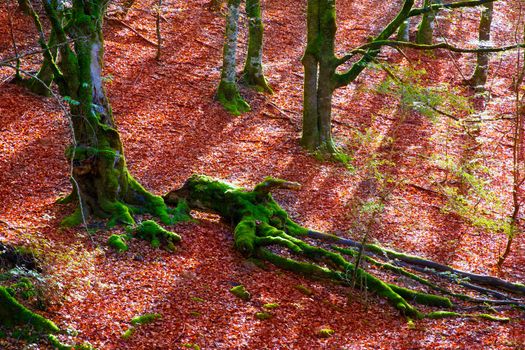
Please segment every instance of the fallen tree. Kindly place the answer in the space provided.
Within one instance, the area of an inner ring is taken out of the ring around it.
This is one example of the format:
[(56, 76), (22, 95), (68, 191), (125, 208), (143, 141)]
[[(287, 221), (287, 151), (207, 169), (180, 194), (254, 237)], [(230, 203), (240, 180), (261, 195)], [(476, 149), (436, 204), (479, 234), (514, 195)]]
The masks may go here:
[[(315, 276), (347, 285), (357, 286), (374, 292), (386, 299), (405, 316), (415, 318), (428, 318), (458, 316), (481, 317), (502, 321), (506, 319), (484, 314), (469, 314), (457, 312), (437, 312), (423, 313), (410, 303), (414, 302), (423, 305), (462, 310), (462, 306), (454, 302), (455, 299), (472, 303), (481, 304), (481, 308), (489, 308), (494, 305), (525, 308), (525, 285), (509, 282), (490, 276), (480, 275), (454, 269), (448, 266), (418, 257), (400, 253), (370, 244), (363, 246), (370, 255), (365, 256), (366, 260), (385, 271), (410, 278), (428, 289), (436, 291), (440, 294), (431, 294), (424, 291), (414, 290), (386, 282), (361, 267), (355, 268), (352, 258), (358, 254), (361, 244), (352, 240), (309, 230), (292, 221), (286, 212), (273, 200), (270, 191), (277, 189), (300, 189), (300, 184), (279, 179), (268, 178), (249, 191), (203, 175), (194, 175), (179, 189), (170, 192), (163, 197), (166, 204), (179, 206), (183, 203), (191, 208), (216, 213), (233, 226), (235, 247), (246, 257), (254, 256), (287, 270), (311, 276)], [(451, 281), (467, 289), (475, 291), (482, 296), (473, 296), (452, 291), (416, 273), (431, 275), (445, 281)], [(495, 298), (491, 300), (483, 295), (488, 295)]]

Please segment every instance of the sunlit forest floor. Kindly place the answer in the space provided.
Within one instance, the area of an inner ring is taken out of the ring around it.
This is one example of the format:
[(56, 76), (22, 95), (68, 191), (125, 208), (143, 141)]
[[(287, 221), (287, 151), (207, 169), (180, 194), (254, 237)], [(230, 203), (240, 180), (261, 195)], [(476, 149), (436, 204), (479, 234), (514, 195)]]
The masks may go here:
[[(362, 234), (356, 210), (361, 200), (377, 197), (377, 177), (383, 179), (384, 209), (370, 227), (370, 241), (470, 271), (495, 275), (517, 282), (525, 281), (525, 237), (518, 237), (501, 272), (495, 266), (507, 240), (504, 234), (473, 226), (469, 218), (446, 210), (448, 201), (442, 186), (455, 183), (453, 175), (439, 160), (448, 159), (455, 163), (478, 162), (488, 169), (489, 190), (502, 201), (502, 212), (510, 213), (511, 150), (507, 132), (511, 125), (505, 120), (482, 123), (475, 139), (448, 117), (428, 118), (401, 105), (399, 97), (377, 92), (388, 76), (380, 69), (367, 70), (353, 85), (337, 92), (334, 105), (334, 132), (337, 143), (352, 155), (351, 170), (339, 163), (323, 162), (304, 152), (299, 146), (303, 71), (300, 61), (305, 41), (305, 1), (263, 0), (266, 43), (265, 51), (266, 73), (276, 93), (270, 97), (242, 90), (253, 110), (240, 117), (229, 116), (213, 99), (220, 73), (224, 17), (205, 8), (208, 0), (174, 1), (164, 7), (162, 61), (155, 61), (156, 48), (117, 22), (110, 21), (105, 25), (107, 87), (132, 174), (148, 189), (159, 195), (179, 186), (193, 173), (202, 173), (250, 188), (269, 175), (302, 183), (300, 192), (276, 192), (275, 198), (297, 222), (314, 229), (360, 239)], [(62, 326), (79, 330), (76, 340), (87, 341), (101, 349), (177, 349), (193, 343), (204, 349), (264, 349), (469, 348), (523, 348), (525, 322), (518, 312), (508, 315), (521, 318), (506, 324), (464, 319), (422, 320), (412, 326), (381, 298), (274, 269), (261, 269), (234, 251), (231, 228), (212, 214), (194, 213), (199, 222), (180, 224), (173, 228), (184, 238), (175, 254), (156, 249), (136, 240), (129, 251), (119, 255), (106, 246), (107, 237), (121, 229), (106, 230), (101, 222), (95, 235), (81, 228), (61, 229), (58, 223), (73, 207), (54, 204), (56, 199), (71, 190), (64, 151), (70, 140), (68, 123), (56, 99), (36, 96), (7, 82), (13, 70), (0, 69), (0, 239), (33, 246), (44, 253), (49, 282), (50, 309), (43, 314)], [(400, 2), (339, 0), (338, 5), (338, 48), (341, 53), (366, 41), (367, 36), (377, 33), (397, 11)], [(391, 49), (382, 54), (391, 65), (426, 71), (421, 84), (447, 84), (464, 96), (473, 95), (460, 82), (472, 69), (474, 57), (438, 52), (429, 54), (407, 51), (405, 57)], [(516, 52), (495, 56), (489, 82), (492, 98), (474, 98), (474, 107), (488, 119), (512, 114), (514, 107), (510, 88), (515, 67)], [(470, 45), (476, 38), (478, 10), (470, 9), (438, 17), (437, 32), (458, 45)], [(125, 21), (144, 36), (154, 40), (153, 1), (137, 1)], [(509, 43), (509, 33), (515, 32), (516, 16), (509, 1), (496, 4), (494, 44)], [(29, 18), (15, 12), (14, 31), (21, 52), (37, 49), (36, 32)], [(128, 340), (120, 339), (132, 317), (147, 312), (161, 313), (163, 319), (141, 328)], [(0, 56), (4, 58), (13, 56), (6, 7), (0, 9)], [(228, 291), (241, 282), (254, 297), (249, 303), (238, 299)], [(270, 320), (258, 320), (254, 316), (265, 303), (279, 303)], [(38, 54), (22, 61), (25, 69), (36, 69), (39, 59)], [(319, 338), (317, 331), (325, 327), (335, 330), (333, 337)], [(242, 29), (240, 49), (242, 62), (246, 39)], [(308, 297), (297, 289), (300, 284), (314, 292)]]

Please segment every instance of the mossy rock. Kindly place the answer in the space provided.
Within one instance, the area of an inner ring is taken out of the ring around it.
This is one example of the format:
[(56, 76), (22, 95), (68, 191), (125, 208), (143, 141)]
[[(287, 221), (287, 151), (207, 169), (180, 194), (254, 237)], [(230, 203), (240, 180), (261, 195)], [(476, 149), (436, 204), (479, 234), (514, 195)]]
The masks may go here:
[(120, 235), (114, 234), (109, 237), (109, 238), (107, 242), (109, 246), (116, 250), (117, 252), (121, 253), (127, 251), (129, 248), (125, 240), (125, 235)]
[(230, 289), (230, 292), (239, 298), (243, 300), (248, 301), (251, 299), (251, 295), (250, 294), (245, 288), (243, 285), (239, 285)]
[(148, 313), (132, 318), (131, 323), (133, 326), (143, 325), (155, 322), (157, 320), (162, 318), (162, 315), (157, 313)]
[(312, 290), (307, 287), (303, 285), (298, 285), (294, 286), (294, 288), (303, 294), (307, 296), (311, 296), (315, 293)]
[(278, 308), (280, 305), (277, 303), (267, 303), (263, 305), (263, 308), (271, 310), (274, 309)]
[(270, 313), (266, 312), (257, 312), (256, 311), (255, 316), (258, 320), (266, 320), (271, 318), (274, 316)]
[(323, 328), (318, 330), (317, 335), (322, 338), (328, 338), (335, 334), (335, 332), (333, 329), (327, 328)]

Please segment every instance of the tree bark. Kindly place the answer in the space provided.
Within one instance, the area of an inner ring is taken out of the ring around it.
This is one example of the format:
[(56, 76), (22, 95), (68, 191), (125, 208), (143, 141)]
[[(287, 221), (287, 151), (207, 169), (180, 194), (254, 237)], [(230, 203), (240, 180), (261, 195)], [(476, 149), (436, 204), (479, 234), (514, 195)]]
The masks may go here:
[[(483, 90), (487, 81), (489, 66), (489, 53), (477, 53), (477, 59), (476, 66), (472, 75), (466, 82), (477, 90)], [(479, 43), (480, 47), (486, 47), (488, 42), (490, 41), (492, 20), (493, 16), (493, 3), (488, 3), (483, 5), (481, 15), (479, 27)]]
[(331, 112), (332, 98), (335, 87), (334, 79), (337, 66), (334, 47), (336, 27), (335, 18), (335, 1), (325, 0), (309, 0), (307, 11), (307, 45), (302, 60), (304, 71), (303, 127), (301, 143), (308, 151), (319, 151), (324, 154), (333, 154), (337, 152), (333, 142), (331, 130)]
[(225, 109), (234, 115), (239, 115), (250, 110), (248, 103), (240, 96), (239, 90), (236, 81), (236, 56), (238, 32), (238, 24), (240, 0), (228, 0), (228, 13), (226, 21), (225, 41), (223, 51), (223, 64), (220, 82), (217, 93), (217, 100), (222, 104)]
[(262, 21), (262, 12), (260, 2), (260, 0), (246, 0), (246, 11), (248, 19), (249, 30), (248, 49), (243, 74), (243, 81), (249, 86), (260, 92), (273, 93), (273, 91), (269, 85), (263, 70), (263, 43), (264, 27)]
[[(433, 41), (434, 21), (438, 11), (430, 11), (422, 15), (422, 19), (418, 27), (416, 38), (416, 43), (421, 44), (425, 44), (430, 45)], [(424, 7), (428, 7), (434, 4), (441, 3), (441, 0), (424, 0)]]

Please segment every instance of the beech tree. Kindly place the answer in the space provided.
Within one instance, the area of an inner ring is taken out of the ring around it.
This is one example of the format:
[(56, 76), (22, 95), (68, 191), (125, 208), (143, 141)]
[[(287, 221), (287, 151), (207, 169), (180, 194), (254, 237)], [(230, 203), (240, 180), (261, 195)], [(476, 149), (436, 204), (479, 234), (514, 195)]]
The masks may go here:
[[(405, 0), (397, 15), (392, 19), (376, 37), (370, 39), (369, 42), (354, 49), (339, 58), (336, 54), (334, 45), (337, 28), (336, 23), (336, 0), (308, 0), (307, 15), (307, 41), (302, 61), (304, 68), (304, 93), (302, 131), (301, 143), (305, 149), (337, 158), (341, 157), (333, 141), (331, 120), (333, 94), (338, 89), (350, 84), (372, 63), (377, 61), (377, 57), (384, 46), (397, 47), (407, 47), (420, 50), (426, 50), (445, 49), (457, 52), (485, 53), (503, 51), (522, 46), (520, 44), (497, 48), (491, 47), (485, 47), (474, 49), (466, 49), (455, 47), (445, 42), (433, 44), (407, 42), (407, 29), (410, 18), (423, 15), (423, 22), (431, 22), (432, 18), (431, 14), (441, 9), (451, 9), (476, 6), (491, 3), (495, 0), (473, 0), (461, 1), (444, 4), (440, 2), (425, 1), (423, 7), (414, 9), (414, 0)], [(360, 58), (345, 71), (339, 73), (337, 69), (356, 57)], [(388, 39), (396, 32), (403, 40), (392, 40)], [(419, 28), (432, 28), (431, 24), (423, 24)]]

